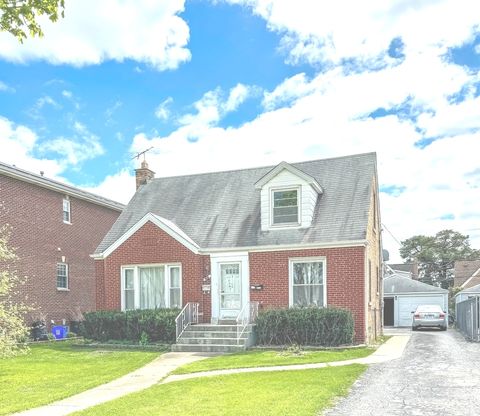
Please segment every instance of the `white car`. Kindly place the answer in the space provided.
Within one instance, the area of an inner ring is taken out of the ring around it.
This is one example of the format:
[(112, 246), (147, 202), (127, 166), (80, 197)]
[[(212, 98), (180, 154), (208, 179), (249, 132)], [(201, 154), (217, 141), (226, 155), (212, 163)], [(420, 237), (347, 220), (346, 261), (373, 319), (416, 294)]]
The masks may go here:
[(447, 330), (448, 325), (446, 312), (442, 310), (441, 306), (435, 305), (419, 305), (413, 313), (412, 324), (412, 330), (414, 331), (421, 327), (438, 327), (442, 330)]

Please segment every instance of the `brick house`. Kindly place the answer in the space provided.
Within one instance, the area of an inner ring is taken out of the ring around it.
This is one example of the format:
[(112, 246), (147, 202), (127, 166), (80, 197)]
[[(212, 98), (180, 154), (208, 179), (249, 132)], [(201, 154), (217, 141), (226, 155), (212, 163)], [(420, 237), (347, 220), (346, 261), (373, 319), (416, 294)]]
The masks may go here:
[(18, 275), (27, 277), (26, 283), (20, 287), (21, 298), (37, 308), (28, 319), (33, 320), (43, 316), (47, 321), (75, 320), (80, 312), (94, 310), (96, 298), (95, 287), (95, 267), (91, 254), (118, 217), (124, 205), (76, 188), (0, 162), (0, 226), (7, 224), (11, 227), (10, 244), (15, 247), (18, 258), (16, 265)]
[(454, 262), (454, 287), (470, 288), (480, 283), (480, 260), (459, 260)]
[(190, 302), (198, 303), (203, 321), (214, 324), (236, 318), (247, 303), (259, 302), (261, 309), (308, 305), (344, 307), (352, 311), (355, 322), (355, 338), (357, 342), (369, 342), (381, 333), (381, 247), (376, 154), (371, 153), (291, 164), (283, 162), (275, 166), (174, 177), (156, 178), (145, 161), (137, 171), (137, 192), (94, 253), (97, 282), (97, 309), (114, 310), (161, 307), (181, 307)]

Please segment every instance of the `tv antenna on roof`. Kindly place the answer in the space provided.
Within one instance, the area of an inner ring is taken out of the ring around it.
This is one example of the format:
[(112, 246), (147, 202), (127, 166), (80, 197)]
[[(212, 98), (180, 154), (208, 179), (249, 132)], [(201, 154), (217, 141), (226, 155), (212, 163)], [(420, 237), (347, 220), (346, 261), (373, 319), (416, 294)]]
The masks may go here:
[(131, 160), (135, 159), (136, 158), (138, 160), (142, 154), (143, 156), (143, 161), (145, 161), (145, 154), (149, 151), (154, 148), (153, 146), (143, 151), (138, 153), (131, 158)]

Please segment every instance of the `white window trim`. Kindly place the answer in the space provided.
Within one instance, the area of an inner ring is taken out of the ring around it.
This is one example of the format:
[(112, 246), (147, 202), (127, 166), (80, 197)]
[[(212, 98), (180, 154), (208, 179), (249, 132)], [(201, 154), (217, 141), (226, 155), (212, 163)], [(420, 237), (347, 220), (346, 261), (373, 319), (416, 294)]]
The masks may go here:
[(300, 263), (319, 262), (323, 263), (323, 307), (326, 307), (328, 305), (327, 294), (327, 270), (326, 257), (322, 256), (317, 257), (301, 257), (289, 258), (289, 307), (294, 307), (293, 300), (293, 265), (296, 263)]
[[(67, 224), (71, 224), (71, 202), (69, 198), (68, 197), (64, 197), (62, 203), (62, 215), (63, 223)], [(64, 212), (68, 212), (68, 214), (69, 220), (67, 221), (64, 220), (63, 217)], [(68, 211), (65, 211), (64, 208), (64, 204), (67, 203), (68, 205)]]
[[(69, 267), (67, 263), (63, 262), (57, 262), (56, 265), (56, 287), (58, 291), (69, 291)], [(66, 271), (66, 287), (58, 287), (58, 270), (57, 272), (58, 265), (65, 265)]]
[(183, 308), (183, 272), (181, 263), (153, 263), (151, 264), (145, 264), (123, 265), (121, 267), (120, 291), (121, 303), (121, 310), (125, 312), (125, 298), (124, 294), (125, 280), (125, 270), (129, 269), (133, 270), (134, 288), (134, 309), (140, 309), (140, 288), (139, 269), (153, 267), (165, 267), (165, 284), (166, 304), (170, 306), (170, 268), (176, 267), (180, 269), (180, 300), (181, 304), (179, 308)]
[[(301, 208), (302, 206), (301, 191), (302, 187), (300, 185), (296, 186), (273, 187), (269, 188), (269, 211), (270, 215), (269, 224), (270, 228), (278, 229), (289, 228), (297, 228), (301, 227), (302, 219), (302, 212)], [(295, 223), (282, 223), (274, 224), (274, 192), (283, 191), (292, 191), (297, 190), (297, 217), (298, 221)]]

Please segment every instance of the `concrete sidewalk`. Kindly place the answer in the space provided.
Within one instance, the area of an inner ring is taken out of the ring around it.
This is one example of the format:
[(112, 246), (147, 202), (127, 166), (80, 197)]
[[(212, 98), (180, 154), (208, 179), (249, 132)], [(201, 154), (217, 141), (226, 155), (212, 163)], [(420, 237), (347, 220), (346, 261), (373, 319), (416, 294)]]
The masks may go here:
[(15, 414), (15, 416), (62, 416), (88, 408), (120, 397), (131, 393), (145, 389), (157, 383), (169, 373), (180, 366), (186, 364), (213, 356), (219, 354), (208, 354), (188, 352), (170, 352), (162, 355), (146, 365), (136, 370), (110, 382), (59, 401)]
[(410, 338), (410, 335), (402, 335), (400, 336), (393, 336), (387, 342), (383, 344), (373, 353), (366, 357), (355, 359), (341, 361), (322, 363), (262, 367), (218, 370), (190, 373), (192, 374), (172, 375), (167, 377), (161, 381), (161, 384), (190, 379), (204, 377), (243, 373), (282, 371), (290, 371), (322, 368), (334, 366), (342, 366), (354, 364), (367, 364), (365, 365), (380, 363), (400, 358)]
[(400, 358), (410, 338), (410, 335), (399, 335), (391, 338), (383, 344), (371, 355), (363, 358), (325, 363), (263, 367), (236, 369), (219, 370), (180, 375), (166, 376), (172, 371), (182, 365), (210, 357), (218, 354), (174, 352), (164, 354), (147, 365), (113, 381), (54, 403), (15, 414), (14, 416), (62, 416), (94, 406), (149, 387), (157, 383), (167, 383), (195, 378), (242, 373), (303, 370), (308, 369), (323, 368), (331, 366), (343, 366), (353, 364), (374, 364)]

